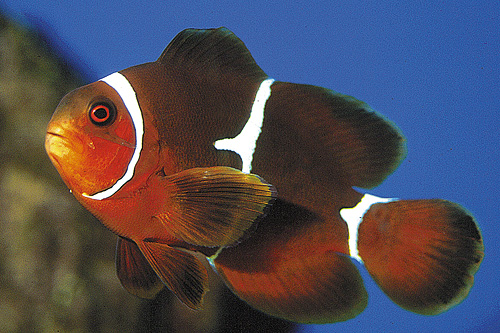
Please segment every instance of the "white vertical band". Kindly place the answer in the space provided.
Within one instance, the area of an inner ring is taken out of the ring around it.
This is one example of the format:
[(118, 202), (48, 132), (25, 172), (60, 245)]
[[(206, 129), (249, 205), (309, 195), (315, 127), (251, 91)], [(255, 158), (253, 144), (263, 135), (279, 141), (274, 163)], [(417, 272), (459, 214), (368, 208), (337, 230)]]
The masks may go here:
[(252, 166), (253, 155), (256, 147), (256, 143), (261, 132), (264, 116), (265, 105), (271, 94), (271, 86), (275, 80), (271, 78), (268, 78), (261, 83), (255, 97), (252, 107), (250, 116), (241, 132), (236, 137), (217, 140), (214, 144), (215, 148), (222, 150), (230, 150), (236, 152), (242, 160), (242, 172), (250, 173)]
[(398, 199), (393, 198), (383, 198), (368, 194), (365, 194), (360, 201), (355, 207), (349, 208), (344, 208), (340, 210), (340, 214), (343, 219), (347, 223), (349, 232), (349, 244), (350, 256), (351, 256), (361, 262), (362, 260), (359, 255), (357, 248), (358, 230), (359, 226), (362, 221), (364, 215), (374, 203), (384, 203), (396, 200)]
[(135, 131), (135, 149), (125, 173), (112, 187), (92, 195), (83, 194), (83, 196), (91, 199), (100, 200), (108, 198), (115, 194), (117, 191), (133, 178), (134, 174), (135, 168), (139, 160), (143, 145), (144, 127), (142, 112), (139, 105), (135, 91), (125, 76), (118, 72), (116, 72), (100, 80), (107, 84), (115, 90), (121, 98), (125, 106), (131, 117)]

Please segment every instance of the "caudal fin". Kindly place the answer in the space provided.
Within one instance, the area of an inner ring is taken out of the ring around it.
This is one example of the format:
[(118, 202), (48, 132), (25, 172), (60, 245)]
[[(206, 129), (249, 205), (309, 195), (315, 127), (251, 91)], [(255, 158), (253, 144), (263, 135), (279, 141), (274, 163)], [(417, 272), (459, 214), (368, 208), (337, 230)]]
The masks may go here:
[(420, 314), (431, 315), (439, 314), (460, 303), (467, 295), (473, 284), (475, 273), (478, 269), (484, 255), (484, 248), (479, 228), (470, 213), (459, 205), (448, 201), (437, 200), (404, 200), (373, 204), (364, 216), (358, 230), (358, 252), (368, 271), (387, 295), (396, 303), (406, 309)]

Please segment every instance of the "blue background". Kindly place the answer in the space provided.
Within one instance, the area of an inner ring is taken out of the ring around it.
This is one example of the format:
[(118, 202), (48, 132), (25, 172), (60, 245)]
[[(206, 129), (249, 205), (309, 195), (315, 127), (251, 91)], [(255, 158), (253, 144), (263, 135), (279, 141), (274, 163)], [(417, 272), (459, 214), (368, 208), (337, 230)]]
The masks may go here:
[(58, 39), (57, 44), (94, 80), (121, 69), (156, 59), (170, 40), (180, 31), (189, 27), (201, 28), (226, 26), (244, 41), (263, 70), (278, 80), (319, 85), (354, 96), (366, 102), (395, 122), (407, 137), (409, 154), (397, 171), (371, 193), (381, 196), (407, 198), (443, 198), (463, 204), (475, 215), (483, 232), (486, 255), (470, 295), (462, 304), (439, 316), (429, 317), (414, 314), (401, 309), (388, 299), (362, 269), (370, 297), (367, 309), (353, 320), (338, 324), (302, 326), (301, 332), (359, 331), (410, 332), (489, 332), (500, 326), (499, 263), (500, 253), (498, 189), (499, 162), (500, 60), (500, 3), (496, 1), (297, 1), (286, 2), (253, 0), (241, 4), (234, 1), (37, 1), (4, 0), (0, 8), (26, 24), (40, 25)]

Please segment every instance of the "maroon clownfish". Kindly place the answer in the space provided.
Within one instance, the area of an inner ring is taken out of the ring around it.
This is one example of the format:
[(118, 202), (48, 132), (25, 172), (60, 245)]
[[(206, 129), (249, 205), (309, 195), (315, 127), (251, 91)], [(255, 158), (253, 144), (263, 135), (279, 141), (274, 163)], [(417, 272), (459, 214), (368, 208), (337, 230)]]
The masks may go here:
[(117, 254), (117, 274), (124, 288), (138, 297), (153, 298), (165, 285), (190, 308), (200, 308), (207, 285), (207, 271), (193, 252), (203, 253), (233, 292), (252, 306), (270, 315), (301, 323), (325, 323), (351, 319), (362, 311), (367, 303), (367, 294), (352, 258), (360, 260), (385, 293), (403, 308), (422, 314), (438, 314), (457, 304), (466, 297), (483, 256), (483, 244), (479, 229), (470, 213), (457, 204), (443, 200), (409, 200), (385, 199), (356, 192), (353, 187), (374, 188), (399, 166), (406, 153), (405, 141), (398, 128), (361, 101), (320, 87), (274, 81), (260, 69), (242, 42), (226, 28), (204, 30), (186, 29), (174, 38), (157, 61), (128, 68), (71, 92), (60, 102), (48, 126), (45, 150), (76, 198), (118, 237)]

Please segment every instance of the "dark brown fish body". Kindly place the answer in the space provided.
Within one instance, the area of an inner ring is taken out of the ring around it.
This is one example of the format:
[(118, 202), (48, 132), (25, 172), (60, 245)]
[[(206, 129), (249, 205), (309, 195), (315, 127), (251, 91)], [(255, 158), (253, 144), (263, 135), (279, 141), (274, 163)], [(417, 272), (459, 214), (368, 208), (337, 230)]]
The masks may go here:
[[(206, 255), (229, 287), (251, 305), (271, 315), (298, 322), (333, 322), (353, 318), (365, 308), (367, 296), (361, 278), (350, 256), (363, 260), (368, 270), (388, 295), (401, 306), (419, 313), (438, 314), (459, 302), (466, 296), (482, 257), (482, 239), (473, 218), (459, 206), (446, 201), (384, 199), (358, 193), (352, 187), (374, 188), (398, 167), (406, 153), (404, 139), (398, 128), (361, 101), (320, 87), (274, 81), (259, 68), (242, 42), (225, 28), (207, 30), (186, 29), (175, 37), (157, 61), (128, 68), (68, 94), (61, 102), (49, 125), (46, 144), (49, 155), (76, 198), (119, 237), (117, 251), (117, 271), (124, 288), (141, 297), (153, 297), (165, 285), (190, 307), (199, 308), (206, 286), (206, 271), (190, 251), (199, 251)], [(404, 274), (405, 265), (423, 268), (425, 281), (418, 281)], [(414, 236), (425, 238), (420, 247), (412, 247)], [(433, 253), (435, 244), (443, 247), (442, 256)], [(431, 294), (447, 294), (437, 300)], [(406, 294), (400, 290), (413, 290)]]

